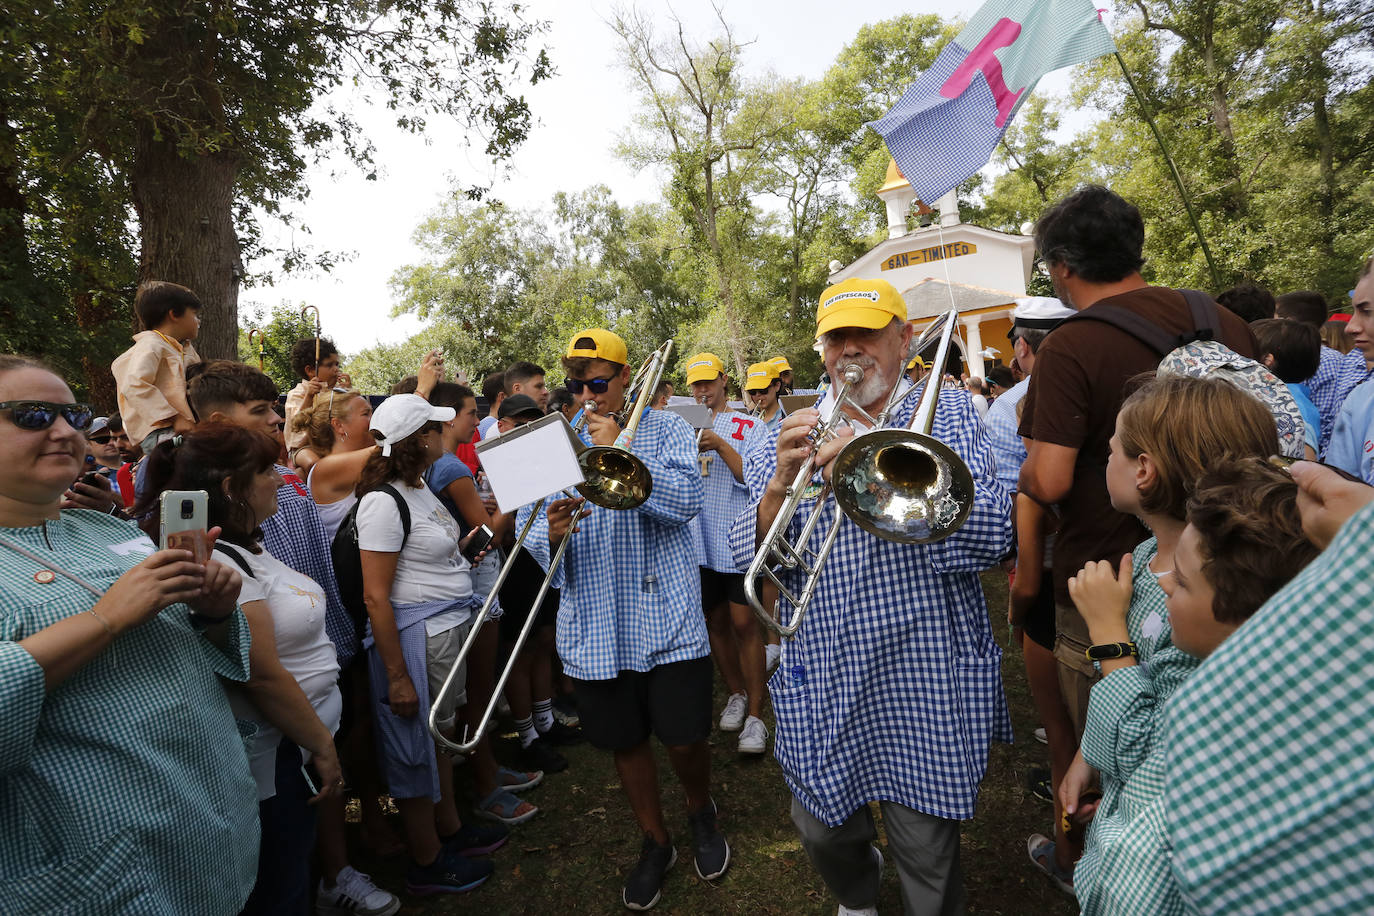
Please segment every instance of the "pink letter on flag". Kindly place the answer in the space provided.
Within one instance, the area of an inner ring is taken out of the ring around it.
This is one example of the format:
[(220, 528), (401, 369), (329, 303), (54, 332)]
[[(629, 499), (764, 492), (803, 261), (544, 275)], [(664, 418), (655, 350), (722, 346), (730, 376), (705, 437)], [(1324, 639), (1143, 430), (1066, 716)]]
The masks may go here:
[(1005, 125), (1026, 87), (1019, 88), (1014, 94), (1005, 84), (1001, 62), (994, 53), (997, 49), (1012, 46), (1020, 35), (1022, 28), (1020, 23), (1004, 17), (988, 32), (943, 85), (940, 93), (946, 98), (956, 98), (967, 90), (975, 72), (982, 72), (996, 102), (998, 113), (995, 123), (999, 128)]

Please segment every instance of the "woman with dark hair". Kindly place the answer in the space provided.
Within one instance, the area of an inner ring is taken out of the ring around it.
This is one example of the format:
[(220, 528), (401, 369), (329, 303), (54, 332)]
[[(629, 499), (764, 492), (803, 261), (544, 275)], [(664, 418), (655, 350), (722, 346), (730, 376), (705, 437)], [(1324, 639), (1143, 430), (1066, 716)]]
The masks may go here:
[[(440, 754), (426, 727), (432, 696), (438, 694), (470, 629), (472, 613), (482, 603), (473, 593), (469, 562), (461, 555), (458, 523), (425, 484), (424, 474), (443, 453), (440, 424), (455, 419), (454, 409), (434, 406), (417, 394), (399, 394), (386, 399), (372, 415), (371, 429), (381, 448), (369, 457), (360, 474), (356, 520), (368, 624), (364, 644), (368, 653), (369, 673), (383, 772), (402, 817), (412, 863), (407, 872), (407, 891), (417, 895), (463, 892), (475, 888), (490, 876), (493, 864), (464, 855), (490, 852), (503, 843), (505, 836), (462, 824), (454, 805), (452, 764)], [(456, 694), (439, 714), (440, 727), (450, 731), (464, 698)]]
[(234, 567), (212, 560), (202, 567), (184, 550), (157, 550), (133, 524), (91, 510), (58, 510), (63, 492), (81, 472), (91, 409), (76, 402), (64, 381), (42, 364), (19, 357), (0, 356), (0, 568), (6, 584), (0, 595), (0, 855), (3, 910), (17, 912), (182, 913), (231, 914), (240, 910), (254, 883), (258, 842), (253, 781), (220, 679), (243, 682), (249, 675), (248, 629), (236, 606), (241, 577)]
[(306, 914), (310, 904), (309, 853), (314, 841), (315, 817), (311, 804), (338, 795), (344, 784), (332, 738), (342, 714), (336, 653), (324, 630), (325, 598), (320, 585), (273, 557), (262, 547), (260, 523), (277, 512), (277, 491), (283, 480), (274, 467), (280, 444), (267, 433), (227, 424), (202, 424), (192, 433), (160, 443), (148, 458), (148, 487), (138, 509), (153, 537), (157, 536), (158, 514), (152, 510), (162, 492), (172, 490), (203, 490), (207, 495), (209, 523), (222, 529), (213, 554), (220, 563), (238, 568), (244, 577), (239, 602), (251, 633), (250, 676), (243, 688), (229, 688), (230, 703), (238, 720), (252, 725), (248, 748), (249, 763), (257, 784), (261, 838), (257, 881), (243, 913)]

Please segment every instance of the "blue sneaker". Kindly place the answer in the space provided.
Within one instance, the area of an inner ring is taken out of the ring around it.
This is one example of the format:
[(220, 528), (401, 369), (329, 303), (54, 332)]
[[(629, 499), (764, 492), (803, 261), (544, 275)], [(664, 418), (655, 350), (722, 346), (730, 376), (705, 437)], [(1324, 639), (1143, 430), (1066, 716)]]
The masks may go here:
[(494, 864), (488, 860), (471, 859), (442, 849), (435, 861), (428, 866), (413, 864), (408, 868), (406, 878), (406, 890), (409, 895), (420, 896), (471, 891), (485, 882), (494, 871)]

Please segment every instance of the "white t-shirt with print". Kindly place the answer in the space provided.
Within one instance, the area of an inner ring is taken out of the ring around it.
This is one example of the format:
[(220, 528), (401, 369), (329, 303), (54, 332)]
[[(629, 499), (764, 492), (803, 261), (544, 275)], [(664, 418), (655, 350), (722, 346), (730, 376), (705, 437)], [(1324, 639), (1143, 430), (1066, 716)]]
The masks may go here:
[[(398, 509), (393, 498), (385, 492), (370, 492), (361, 498), (356, 517), (359, 549), (380, 552), (400, 553), (389, 599), (394, 604), (412, 604), (468, 598), (472, 595), (471, 566), (458, 549), (460, 534), (456, 520), (427, 487), (414, 488), (393, 480), (392, 484), (409, 506), (411, 521), (409, 537), (405, 537)], [(461, 624), (471, 616), (471, 610), (449, 611), (425, 621), (427, 634), (434, 635)]]
[[(239, 604), (264, 601), (271, 616), (277, 653), (284, 668), (296, 679), (322, 721), (332, 734), (339, 727), (342, 708), (341, 695), (337, 682), (339, 670), (336, 651), (325, 631), (326, 602), (323, 589), (313, 580), (280, 562), (265, 551), (256, 555), (235, 544), (234, 551), (246, 561), (253, 575), (243, 575)], [(283, 734), (264, 719), (246, 693), (236, 688), (228, 694), (236, 718), (254, 723), (258, 730), (249, 752), (250, 767), (258, 784), (259, 800), (275, 796), (275, 757)], [(215, 552), (217, 561), (242, 574), (242, 567), (217, 546)], [(308, 758), (310, 753), (302, 748), (303, 757)]]

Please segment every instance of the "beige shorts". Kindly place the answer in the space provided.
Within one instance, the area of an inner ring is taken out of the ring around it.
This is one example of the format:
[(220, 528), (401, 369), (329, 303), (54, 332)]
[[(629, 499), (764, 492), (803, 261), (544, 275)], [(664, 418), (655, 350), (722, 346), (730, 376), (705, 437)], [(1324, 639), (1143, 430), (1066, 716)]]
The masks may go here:
[(1057, 661), (1060, 689), (1064, 704), (1074, 727), (1076, 737), (1080, 742), (1085, 728), (1089, 693), (1092, 686), (1101, 676), (1094, 663), (1084, 656), (1089, 644), (1061, 631), (1057, 632), (1053, 653)]
[[(473, 618), (469, 617), (464, 623), (440, 633), (426, 637), (426, 657), (427, 679), (432, 704), (436, 700), (473, 625)], [(454, 723), (457, 709), (466, 704), (466, 662), (458, 672), (455, 689), (440, 708), (437, 722), (442, 729), (449, 729)]]

